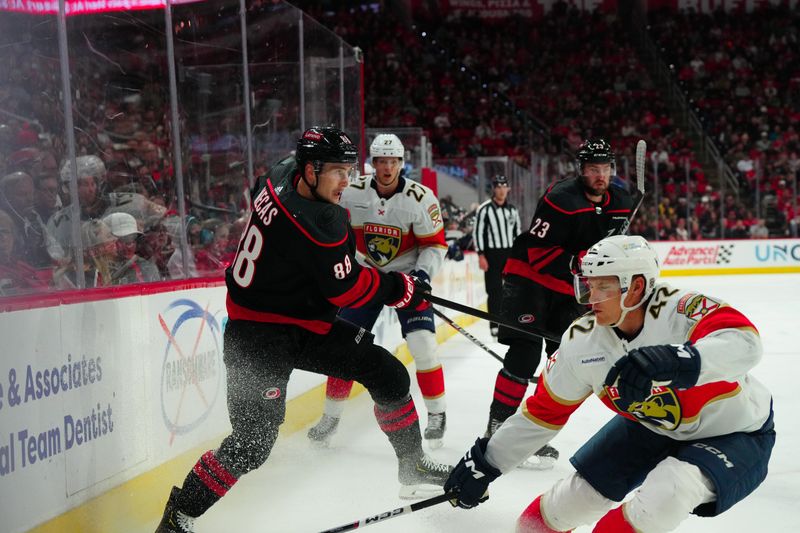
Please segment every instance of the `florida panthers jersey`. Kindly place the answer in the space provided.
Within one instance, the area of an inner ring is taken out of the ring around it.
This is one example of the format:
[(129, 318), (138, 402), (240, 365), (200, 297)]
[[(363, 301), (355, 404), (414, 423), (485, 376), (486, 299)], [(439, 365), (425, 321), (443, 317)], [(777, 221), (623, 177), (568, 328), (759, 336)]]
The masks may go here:
[(356, 234), (356, 246), (367, 262), (387, 272), (400, 271), (408, 273), (413, 270), (424, 270), (431, 278), (436, 275), (443, 261), (446, 250), (442, 217), (438, 200), (429, 188), (401, 176), (395, 193), (390, 198), (382, 198), (378, 195), (377, 186), (371, 176), (360, 176), (344, 191), (340, 205), (349, 210), (352, 226)]
[[(769, 390), (747, 372), (761, 359), (762, 349), (758, 332), (748, 319), (738, 311), (719, 300), (694, 292), (682, 291), (660, 282), (646, 306), (644, 327), (633, 340), (622, 339), (614, 328), (597, 326), (592, 312), (573, 322), (562, 337), (560, 348), (547, 362), (534, 395), (528, 398), (518, 413), (509, 419), (491, 439), (487, 452), (487, 458), (503, 472), (510, 470), (551, 439), (565, 424), (568, 418), (589, 395), (594, 394), (615, 413), (642, 424), (654, 432), (682, 441), (757, 430), (764, 424), (770, 413), (771, 397)], [(615, 387), (604, 387), (605, 377), (613, 365), (631, 349), (660, 344), (682, 344), (690, 340), (700, 353), (701, 369), (697, 384), (687, 389), (677, 389), (667, 386), (654, 386), (649, 397), (644, 402), (628, 402), (620, 398)]]

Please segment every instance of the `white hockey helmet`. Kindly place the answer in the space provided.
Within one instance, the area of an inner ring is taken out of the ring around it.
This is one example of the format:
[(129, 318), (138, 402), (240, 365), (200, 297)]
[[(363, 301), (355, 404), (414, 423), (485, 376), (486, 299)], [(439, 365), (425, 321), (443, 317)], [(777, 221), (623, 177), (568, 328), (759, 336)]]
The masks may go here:
[(635, 275), (642, 275), (645, 280), (645, 291), (643, 297), (639, 303), (631, 307), (627, 307), (621, 302), (623, 313), (618, 322), (622, 320), (627, 312), (637, 307), (646, 301), (652, 292), (660, 271), (657, 253), (643, 237), (634, 235), (617, 235), (602, 239), (588, 250), (581, 263), (581, 273), (575, 275), (574, 284), (576, 300), (584, 304), (589, 303), (587, 278), (606, 276), (616, 277), (619, 281), (619, 289), (622, 296), (626, 293)]
[(393, 134), (378, 134), (370, 145), (370, 155), (373, 159), (377, 157), (396, 157), (401, 159), (401, 166), (405, 155), (405, 149), (401, 141), (397, 135)]

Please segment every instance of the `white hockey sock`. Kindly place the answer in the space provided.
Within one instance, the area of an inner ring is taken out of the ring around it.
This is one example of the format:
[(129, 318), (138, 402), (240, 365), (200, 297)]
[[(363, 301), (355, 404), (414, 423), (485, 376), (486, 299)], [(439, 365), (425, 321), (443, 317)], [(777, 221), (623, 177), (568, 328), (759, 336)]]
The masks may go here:
[(324, 407), (324, 414), (334, 418), (340, 418), (345, 406), (347, 400), (334, 400), (326, 397)]

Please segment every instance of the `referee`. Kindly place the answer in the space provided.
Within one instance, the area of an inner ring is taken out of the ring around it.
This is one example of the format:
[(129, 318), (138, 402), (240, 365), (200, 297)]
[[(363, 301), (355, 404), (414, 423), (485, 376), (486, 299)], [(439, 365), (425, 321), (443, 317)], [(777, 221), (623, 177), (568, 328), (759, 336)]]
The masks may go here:
[[(484, 271), (486, 289), (488, 297), (488, 311), (493, 314), (499, 312), (502, 292), (502, 271), (510, 254), (514, 239), (520, 232), (520, 220), (517, 208), (508, 203), (507, 199), (510, 189), (507, 178), (502, 175), (497, 175), (492, 178), (492, 197), (478, 207), (474, 231), (474, 240), (479, 259), (479, 268)], [(492, 336), (496, 337), (498, 332), (498, 325), (490, 322), (490, 329)]]

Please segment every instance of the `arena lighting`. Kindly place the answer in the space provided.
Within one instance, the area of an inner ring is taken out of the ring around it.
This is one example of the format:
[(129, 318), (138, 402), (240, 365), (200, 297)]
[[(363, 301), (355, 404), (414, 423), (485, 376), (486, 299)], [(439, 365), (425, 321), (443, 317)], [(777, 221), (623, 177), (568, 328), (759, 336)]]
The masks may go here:
[[(154, 9), (163, 9), (167, 4), (165, 0), (65, 0), (65, 12), (67, 16), (99, 13)], [(26, 13), (36, 15), (57, 15), (59, 10), (59, 0), (0, 0), (0, 11), (8, 11)], [(198, 3), (204, 0), (171, 0), (170, 5), (176, 5)]]

